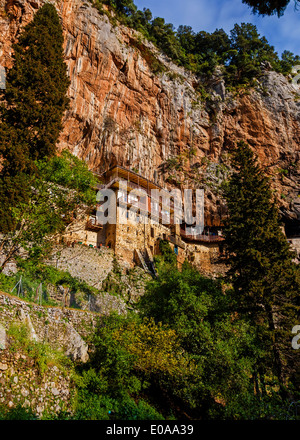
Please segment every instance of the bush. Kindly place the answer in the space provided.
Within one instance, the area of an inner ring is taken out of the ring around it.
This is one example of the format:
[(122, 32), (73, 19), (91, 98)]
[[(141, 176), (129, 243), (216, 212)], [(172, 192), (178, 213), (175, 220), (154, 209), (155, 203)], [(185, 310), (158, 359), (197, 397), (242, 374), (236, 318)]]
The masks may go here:
[[(20, 259), (18, 263), (18, 272), (12, 276), (8, 276), (0, 273), (0, 289), (10, 294), (22, 276), (22, 291), (21, 296), (26, 300), (34, 302), (40, 301), (40, 299), (36, 297), (38, 289), (42, 283), (42, 305), (58, 305), (48, 297), (47, 285), (58, 286), (67, 286), (72, 293), (82, 292), (87, 297), (90, 295), (96, 295), (99, 293), (97, 289), (90, 286), (85, 282), (71, 276), (69, 272), (62, 271), (52, 266), (48, 266), (44, 264), (29, 260), (22, 260)], [(16, 287), (12, 294), (17, 296), (18, 287)]]
[(0, 420), (37, 420), (38, 416), (29, 408), (25, 408), (20, 405), (17, 405), (17, 406), (11, 409), (6, 409), (8, 408), (4, 406), (0, 407)]
[(30, 338), (30, 329), (26, 324), (12, 323), (7, 333), (10, 338), (10, 350), (15, 352), (22, 351), (26, 353), (29, 357), (33, 359), (36, 366), (41, 375), (45, 374), (49, 366), (55, 365), (59, 367), (62, 371), (71, 368), (71, 361), (61, 352), (50, 347), (48, 344), (35, 341)]

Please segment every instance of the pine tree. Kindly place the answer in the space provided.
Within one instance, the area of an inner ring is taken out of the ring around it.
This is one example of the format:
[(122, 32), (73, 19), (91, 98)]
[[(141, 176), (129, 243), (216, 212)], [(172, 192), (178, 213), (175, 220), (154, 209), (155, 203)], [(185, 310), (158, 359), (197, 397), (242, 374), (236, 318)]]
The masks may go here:
[(228, 274), (234, 290), (236, 311), (240, 314), (249, 318), (256, 327), (257, 331), (257, 340), (264, 353), (258, 360), (258, 370), (263, 373), (269, 366), (277, 378), (283, 395), (287, 380), (294, 372), (294, 354), (291, 348), (291, 330), (296, 323), (300, 289), (299, 272), (296, 265), (292, 262), (294, 255), (280, 226), (278, 206), (271, 190), (269, 180), (263, 173), (252, 151), (245, 143), (240, 142), (233, 154), (232, 161), (233, 173), (224, 191), (224, 195), (228, 206), (228, 218), (226, 222), (224, 232), (227, 246), (228, 260), (230, 267)]
[[(268, 16), (276, 14), (278, 15), (278, 17), (282, 16), (287, 6), (290, 2), (290, 0), (241, 0), (252, 8), (253, 13), (261, 15), (268, 15)], [(295, 1), (296, 4), (298, 0)]]
[(12, 227), (12, 216), (9, 209), (21, 200), (26, 200), (26, 194), (30, 189), (30, 175), (35, 172), (34, 161), (40, 159), (53, 156), (56, 150), (56, 145), (62, 126), (62, 116), (68, 105), (68, 99), (66, 95), (69, 84), (66, 66), (63, 59), (63, 38), (62, 29), (59, 17), (53, 5), (45, 4), (36, 14), (32, 22), (26, 26), (18, 41), (14, 46), (13, 65), (7, 76), (7, 87), (5, 91), (0, 113), (0, 155), (2, 162), (0, 193), (1, 199), (0, 213), (1, 219), (0, 230), (5, 231)]

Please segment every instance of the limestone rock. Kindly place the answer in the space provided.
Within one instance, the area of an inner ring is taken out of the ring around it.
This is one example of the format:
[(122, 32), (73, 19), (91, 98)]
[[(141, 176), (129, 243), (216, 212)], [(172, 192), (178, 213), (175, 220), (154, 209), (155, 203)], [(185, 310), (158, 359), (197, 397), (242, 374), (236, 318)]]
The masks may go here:
[(4, 327), (0, 324), (0, 350), (2, 350), (6, 348), (6, 331)]
[(30, 317), (29, 313), (28, 313), (22, 308), (20, 309), (19, 310), (19, 317), (22, 322), (28, 327), (29, 331), (29, 338), (37, 342), (38, 341), (38, 337), (35, 330)]
[(66, 339), (68, 342), (65, 348), (65, 354), (70, 357), (74, 361), (88, 362), (87, 361), (89, 357), (88, 354), (88, 346), (71, 324), (67, 323), (66, 328)]
[[(69, 90), (70, 106), (64, 120), (64, 127), (60, 137), (59, 149), (66, 148), (87, 162), (91, 168), (100, 172), (117, 163), (124, 166), (137, 169), (139, 173), (163, 186), (173, 187), (167, 180), (168, 174), (162, 171), (167, 159), (189, 153), (191, 149), (195, 152), (175, 177), (175, 181), (184, 181), (191, 185), (197, 185), (194, 172), (204, 156), (211, 162), (221, 163), (228, 151), (237, 141), (242, 139), (250, 144), (257, 154), (261, 163), (269, 173), (279, 196), (282, 212), (294, 212), (291, 201), (297, 197), (300, 180), (299, 162), (300, 148), (299, 92), (281, 75), (271, 71), (267, 64), (256, 87), (239, 96), (234, 96), (226, 91), (219, 71), (212, 79), (211, 103), (202, 102), (196, 90), (201, 80), (183, 69), (173, 64), (150, 43), (140, 38), (134, 30), (121, 26), (113, 27), (106, 15), (100, 15), (92, 5), (82, 0), (63, 0), (59, 2), (51, 0), (62, 19), (65, 47), (65, 57), (71, 82)], [(12, 62), (12, 46), (22, 29), (33, 17), (36, 11), (47, 0), (0, 0), (0, 9), (7, 11), (0, 15), (0, 65), (9, 68)], [(216, 203), (216, 197), (206, 190), (205, 224), (219, 226), (224, 212)], [(150, 50), (164, 67), (165, 73), (155, 73), (147, 55)], [(288, 173), (283, 180), (277, 169), (285, 169)]]
[(51, 391), (54, 396), (58, 396), (60, 393), (60, 391), (56, 388), (52, 388)]

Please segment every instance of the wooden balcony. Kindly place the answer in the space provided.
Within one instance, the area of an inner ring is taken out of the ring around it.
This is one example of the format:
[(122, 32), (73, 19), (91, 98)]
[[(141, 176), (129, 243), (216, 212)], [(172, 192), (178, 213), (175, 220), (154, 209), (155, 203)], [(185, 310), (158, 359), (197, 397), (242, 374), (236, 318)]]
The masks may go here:
[(186, 246), (184, 242), (179, 238), (181, 237), (170, 235), (169, 234), (168, 239), (172, 244), (176, 245), (181, 248), (184, 249), (185, 249), (185, 245)]
[(97, 232), (103, 229), (103, 225), (98, 223), (96, 216), (90, 216), (86, 224), (86, 229), (89, 230), (96, 232)]
[(220, 236), (216, 235), (206, 235), (202, 234), (194, 235), (187, 234), (185, 230), (181, 229), (180, 232), (181, 237), (185, 240), (188, 241), (200, 242), (209, 243), (220, 243), (224, 241), (224, 238)]
[[(131, 171), (125, 169), (118, 166), (104, 173), (105, 179), (104, 177), (105, 183), (99, 184), (98, 187), (99, 191), (106, 189), (119, 189), (123, 187), (119, 183), (124, 182), (130, 190), (136, 190), (136, 194), (138, 197), (140, 191), (141, 195), (146, 195), (153, 201), (157, 202), (163, 206), (168, 206), (168, 203), (165, 203), (164, 198), (167, 200), (168, 198), (168, 191), (155, 184), (149, 180)], [(152, 190), (158, 190), (160, 193), (160, 195), (165, 195), (165, 197), (156, 197), (152, 194)], [(174, 201), (170, 198), (170, 211), (173, 212), (174, 210)]]

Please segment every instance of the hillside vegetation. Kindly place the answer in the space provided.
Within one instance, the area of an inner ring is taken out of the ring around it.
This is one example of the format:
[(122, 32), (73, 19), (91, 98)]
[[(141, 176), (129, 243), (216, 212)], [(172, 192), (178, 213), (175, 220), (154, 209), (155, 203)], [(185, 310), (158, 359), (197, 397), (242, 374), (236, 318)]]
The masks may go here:
[(229, 35), (222, 29), (216, 29), (212, 34), (201, 30), (197, 34), (190, 26), (182, 25), (176, 29), (171, 23), (166, 23), (164, 19), (159, 17), (153, 17), (149, 9), (138, 10), (133, 0), (91, 0), (94, 6), (102, 13), (106, 13), (114, 23), (117, 19), (122, 23), (137, 30), (143, 34), (146, 39), (152, 42), (174, 62), (199, 75), (209, 78), (217, 66), (221, 66), (222, 68), (227, 87), (247, 85), (252, 85), (255, 78), (260, 76), (263, 66), (269, 63), (272, 69), (285, 75), (289, 74), (293, 66), (299, 62), (300, 58), (289, 51), (284, 51), (280, 57), (275, 50), (268, 42), (266, 38), (258, 33), (256, 26), (249, 23), (235, 24)]
[[(161, 254), (155, 260), (158, 276), (153, 279), (143, 279), (145, 292), (139, 300), (131, 301), (127, 281), (134, 277), (135, 272), (127, 270), (128, 280), (123, 277), (117, 261), (113, 261), (113, 269), (98, 289), (64, 271), (45, 265), (64, 228), (73, 221), (79, 211), (87, 214), (94, 205), (95, 179), (85, 163), (66, 152), (58, 154), (57, 143), (62, 124), (62, 116), (67, 106), (68, 77), (62, 54), (62, 29), (55, 7), (47, 3), (37, 12), (33, 21), (27, 26), (15, 47), (14, 65), (8, 74), (8, 87), (4, 93), (0, 124), (1, 186), (0, 212), (1, 224), (0, 250), (4, 256), (0, 273), (12, 259), (17, 263), (19, 275), (0, 275), (1, 289), (11, 290), (22, 273), (29, 299), (36, 302), (40, 283), (62, 286), (88, 297), (106, 292), (126, 300), (125, 313), (101, 315), (99, 326), (87, 336), (90, 347), (90, 359), (85, 363), (70, 363), (41, 343), (32, 343), (25, 327), (13, 327), (9, 329), (11, 351), (19, 350), (32, 358), (42, 374), (46, 375), (51, 362), (68, 369), (75, 390), (67, 410), (44, 414), (41, 418), (86, 420), (197, 419), (205, 420), (294, 419), (300, 416), (289, 413), (290, 405), (300, 400), (299, 355), (291, 346), (292, 330), (299, 320), (300, 273), (281, 227), (276, 198), (250, 147), (242, 140), (231, 150), (229, 174), (220, 189), (228, 207), (224, 233), (228, 266), (227, 276), (210, 278), (202, 275), (197, 269), (186, 262), (178, 270), (174, 253), (166, 240), (160, 243)], [(262, 63), (270, 63), (273, 68), (286, 74), (298, 58), (286, 52), (280, 60), (274, 50), (252, 25), (236, 25), (229, 37), (221, 29), (211, 34), (200, 32), (196, 35), (188, 26), (176, 30), (161, 19), (153, 19), (149, 10), (138, 11), (131, 0), (109, 1), (103, 2), (95, 1), (95, 6), (104, 13), (103, 4), (107, 5), (111, 20), (116, 19), (139, 30), (176, 62), (199, 74), (209, 76), (217, 65), (221, 65), (228, 86), (250, 84), (261, 73)], [(32, 409), (7, 407), (0, 408), (0, 419), (37, 418)]]

